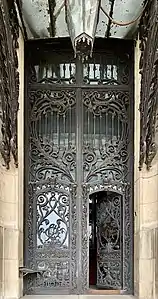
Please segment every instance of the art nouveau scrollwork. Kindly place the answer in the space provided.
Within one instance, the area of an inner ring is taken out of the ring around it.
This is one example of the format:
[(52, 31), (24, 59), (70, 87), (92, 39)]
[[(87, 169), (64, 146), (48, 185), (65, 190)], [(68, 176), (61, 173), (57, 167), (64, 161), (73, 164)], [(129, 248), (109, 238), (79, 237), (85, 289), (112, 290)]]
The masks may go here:
[[(63, 53), (54, 49), (55, 53), (47, 51), (46, 45), (40, 48), (42, 52), (38, 53), (33, 45), (29, 48), (30, 54), (27, 65), (26, 77), (27, 87), (26, 91), (27, 111), (26, 146), (28, 158), (26, 167), (28, 179), (26, 186), (28, 190), (26, 202), (27, 210), (26, 240), (27, 256), (25, 260), (26, 265), (30, 268), (38, 269), (44, 273), (40, 276), (35, 277), (28, 275), (24, 283), (27, 294), (39, 294), (44, 291), (75, 294), (85, 294), (89, 287), (89, 200), (91, 195), (102, 191), (107, 194), (111, 194), (103, 204), (98, 203), (98, 212), (106, 222), (112, 222), (109, 230), (113, 229), (116, 233), (113, 240), (111, 236), (104, 246), (108, 248), (108, 253), (100, 249), (102, 258), (98, 263), (96, 271), (98, 277), (97, 285), (105, 288), (112, 287), (128, 292), (132, 292), (132, 265), (130, 257), (132, 256), (132, 221), (133, 217), (132, 204), (132, 162), (133, 142), (132, 138), (133, 102), (131, 91), (131, 68), (132, 55), (131, 50), (127, 47), (129, 55), (111, 52), (109, 56), (105, 53), (95, 53), (95, 60), (89, 60), (84, 63), (78, 60), (74, 61), (73, 52)], [(111, 256), (109, 263), (110, 271), (107, 267), (106, 254)], [(110, 242), (117, 243), (114, 245), (110, 246)], [(112, 258), (117, 262), (115, 266)], [(46, 57), (45, 61), (40, 58)], [(98, 226), (102, 225), (98, 221)]]
[(17, 16), (15, 7), (12, 1), (9, 5), (6, 0), (1, 0), (0, 3), (0, 72), (1, 82), (0, 86), (1, 116), (1, 131), (2, 135), (1, 140), (1, 146), (0, 150), (4, 161), (5, 166), (8, 170), (11, 157), (12, 153), (16, 167), (18, 166), (17, 139), (17, 114), (18, 108), (19, 86), (18, 60), (16, 50), (18, 47), (18, 43), (19, 29)]
[(140, 63), (141, 85), (141, 89), (140, 112), (140, 125), (141, 129), (140, 144), (140, 156), (139, 169), (141, 170), (145, 161), (148, 171), (150, 168), (153, 160), (156, 154), (157, 150), (157, 146), (155, 140), (155, 132), (156, 114), (158, 103), (157, 96), (158, 98), (158, 20), (158, 9), (157, 0), (153, 1), (149, 1), (140, 23), (140, 29), (139, 27), (140, 37), (140, 44), (141, 54)]
[[(109, 236), (109, 243), (100, 241), (101, 236), (97, 235), (97, 249), (99, 253), (97, 263), (97, 285), (100, 287), (122, 289), (122, 276), (124, 281), (123, 290), (129, 290), (132, 288), (130, 283), (132, 272), (130, 262), (130, 257), (132, 250), (131, 242), (130, 238), (131, 220), (130, 210), (131, 198), (130, 173), (129, 169), (130, 157), (130, 146), (131, 140), (129, 136), (130, 129), (129, 122), (129, 116), (128, 111), (132, 109), (130, 105), (130, 94), (127, 86), (125, 90), (104, 90), (98, 89), (84, 90), (82, 97), (84, 113), (84, 128), (83, 130), (85, 138), (83, 141), (83, 169), (84, 181), (82, 203), (82, 215), (86, 214), (87, 209), (86, 200), (89, 192), (106, 191), (109, 195), (102, 198), (103, 202), (99, 198), (97, 211), (98, 217), (97, 232), (99, 232), (99, 227), (103, 226), (100, 222), (103, 216), (103, 221), (109, 235), (112, 230), (113, 242), (118, 244), (113, 245)], [(87, 245), (86, 230), (83, 229), (82, 247), (83, 245), (82, 256), (83, 274), (86, 273), (86, 264), (88, 264), (86, 257), (86, 249)], [(121, 254), (124, 249), (124, 255), (123, 262), (125, 266), (122, 272), (122, 261)], [(126, 209), (122, 210), (122, 198), (125, 203)], [(120, 238), (125, 241), (123, 250)], [(86, 284), (86, 279), (87, 275), (85, 274), (83, 288)], [(122, 214), (123, 224), (118, 221)], [(109, 215), (112, 215), (112, 221)], [(84, 222), (84, 216), (81, 221)], [(84, 229), (84, 224), (81, 225)], [(106, 225), (113, 225), (108, 227)]]

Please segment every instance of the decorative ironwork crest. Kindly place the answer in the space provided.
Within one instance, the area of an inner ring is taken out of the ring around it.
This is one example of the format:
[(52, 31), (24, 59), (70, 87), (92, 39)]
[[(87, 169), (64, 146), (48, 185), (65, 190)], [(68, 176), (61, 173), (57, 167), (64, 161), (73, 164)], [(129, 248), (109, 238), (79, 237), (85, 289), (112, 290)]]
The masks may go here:
[[(65, 0), (65, 5), (66, 17), (66, 21), (68, 28), (68, 30), (72, 41), (73, 49), (74, 47), (75, 56), (78, 55), (78, 57), (84, 61), (85, 57), (87, 60), (89, 56), (92, 56), (92, 53), (95, 35), (98, 21), (99, 17), (100, 0), (80, 1)], [(76, 19), (78, 20), (76, 23)]]
[(1, 116), (1, 129), (2, 137), (1, 146), (0, 150), (6, 167), (8, 170), (12, 152), (16, 168), (18, 165), (17, 140), (17, 116), (18, 108), (19, 86), (18, 60), (16, 49), (18, 48), (18, 44), (19, 30), (18, 20), (15, 7), (13, 3), (9, 6), (6, 0), (0, 0), (0, 72), (1, 82), (0, 86)]
[(152, 161), (156, 154), (157, 150), (157, 146), (155, 140), (155, 128), (157, 107), (158, 103), (157, 99), (158, 95), (158, 0), (149, 1), (149, 2), (141, 20), (139, 29), (140, 37), (141, 42), (140, 43), (141, 54), (140, 63), (141, 85), (140, 113), (140, 126), (141, 130), (140, 141), (140, 154), (139, 169), (141, 170), (144, 162), (146, 163), (148, 171), (150, 169)]

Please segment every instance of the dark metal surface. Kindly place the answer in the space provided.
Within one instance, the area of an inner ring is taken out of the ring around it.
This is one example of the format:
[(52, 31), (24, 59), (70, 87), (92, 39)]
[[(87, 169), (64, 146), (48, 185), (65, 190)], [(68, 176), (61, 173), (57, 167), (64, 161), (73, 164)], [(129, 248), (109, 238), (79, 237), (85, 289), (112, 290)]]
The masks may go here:
[(157, 0), (149, 1), (140, 23), (139, 31), (140, 35), (140, 43), (141, 55), (140, 62), (141, 84), (140, 112), (140, 131), (140, 156), (139, 167), (141, 171), (144, 161), (148, 170), (149, 170), (157, 151), (157, 145), (155, 140), (156, 124), (156, 117), (158, 105), (158, 24), (157, 20), (158, 16), (158, 5)]
[(3, 158), (5, 166), (8, 170), (12, 153), (14, 160), (16, 167), (18, 166), (17, 138), (17, 116), (18, 108), (19, 86), (18, 59), (16, 51), (18, 47), (19, 28), (17, 16), (14, 4), (12, 1), (9, 6), (6, 0), (1, 0), (0, 3), (0, 76), (1, 80), (0, 85), (0, 107), (1, 113), (0, 117), (1, 125), (1, 134), (2, 138), (0, 147), (0, 151)]
[(122, 196), (114, 192), (108, 192), (104, 193), (97, 197), (97, 264), (97, 286), (101, 288), (112, 289), (123, 289), (123, 255), (122, 257), (123, 250), (123, 244), (122, 240), (123, 230), (123, 224), (124, 216), (123, 218), (122, 200)]
[[(110, 286), (132, 293), (133, 283), (132, 257), (133, 253), (133, 84), (133, 43), (125, 43), (119, 44), (115, 41), (109, 42), (108, 46), (104, 47), (101, 41), (96, 42), (94, 58), (83, 64), (79, 61), (74, 59), (72, 50), (67, 50), (65, 43), (59, 41), (53, 44), (45, 43), (38, 45), (30, 42), (26, 49), (27, 56), (26, 63), (26, 71), (27, 87), (25, 104), (27, 108), (26, 119), (28, 126), (25, 133), (27, 149), (25, 155), (26, 166), (25, 205), (25, 264), (28, 268), (44, 270), (42, 275), (36, 277), (26, 276), (25, 289), (26, 294), (69, 293), (85, 293), (89, 286), (89, 234), (88, 230), (89, 224), (89, 197), (93, 192), (109, 190), (119, 194), (112, 198), (112, 203), (115, 207), (115, 198), (122, 199), (122, 219), (123, 223), (122, 242), (119, 253), (123, 257), (119, 263), (120, 271), (119, 278)], [(103, 280), (102, 286), (107, 288), (107, 282)], [(115, 213), (115, 220), (119, 221)]]

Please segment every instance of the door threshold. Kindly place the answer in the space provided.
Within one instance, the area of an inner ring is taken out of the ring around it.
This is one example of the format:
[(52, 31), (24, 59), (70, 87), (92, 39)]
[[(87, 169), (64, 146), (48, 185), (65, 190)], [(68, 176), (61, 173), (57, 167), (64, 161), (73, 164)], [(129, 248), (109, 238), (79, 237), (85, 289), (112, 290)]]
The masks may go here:
[(121, 291), (119, 290), (109, 290), (97, 289), (97, 288), (92, 286), (92, 287), (89, 288), (88, 293), (88, 294), (95, 295), (121, 295)]

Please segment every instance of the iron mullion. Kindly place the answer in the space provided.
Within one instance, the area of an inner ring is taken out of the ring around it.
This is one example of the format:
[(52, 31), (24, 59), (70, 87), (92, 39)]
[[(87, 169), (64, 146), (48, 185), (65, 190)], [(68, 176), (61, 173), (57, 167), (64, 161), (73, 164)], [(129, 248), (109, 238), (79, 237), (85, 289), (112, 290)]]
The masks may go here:
[[(80, 87), (76, 89), (76, 123), (76, 172), (77, 192), (77, 197), (76, 195), (77, 203), (76, 201), (77, 211), (78, 225), (77, 246), (76, 251), (77, 249), (77, 255), (78, 259), (77, 260), (78, 276), (77, 287), (79, 292), (82, 289), (81, 278), (83, 274), (82, 271), (82, 219), (82, 190), (83, 174), (82, 167), (83, 163), (82, 146), (82, 142), (83, 122), (83, 117), (82, 96), (82, 91)], [(78, 84), (81, 86), (82, 70), (83, 72), (82, 65), (77, 59), (76, 64), (77, 70), (77, 74), (76, 79)]]

